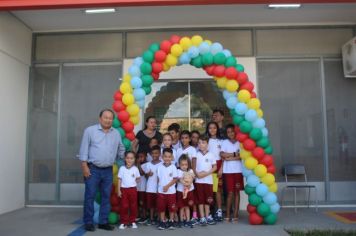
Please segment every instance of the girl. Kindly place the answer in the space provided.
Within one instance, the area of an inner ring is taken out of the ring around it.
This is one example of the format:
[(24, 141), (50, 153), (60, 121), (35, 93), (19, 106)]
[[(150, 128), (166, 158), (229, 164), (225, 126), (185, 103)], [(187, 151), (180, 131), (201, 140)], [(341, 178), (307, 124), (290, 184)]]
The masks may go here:
[(217, 210), (215, 214), (215, 217), (217, 221), (222, 221), (222, 177), (221, 173), (219, 176), (219, 171), (221, 168), (222, 161), (221, 160), (220, 154), (221, 148), (221, 144), (222, 140), (220, 138), (219, 125), (215, 122), (209, 122), (207, 125), (206, 130), (206, 134), (209, 136), (208, 149), (214, 156), (216, 160), (217, 168), (217, 170), (213, 175), (214, 182), (213, 183), (214, 187), (213, 187), (215, 194), (216, 204)]
[(190, 207), (194, 206), (194, 188), (193, 181), (195, 176), (193, 171), (191, 167), (191, 161), (187, 155), (183, 154), (179, 159), (178, 163), (179, 163), (178, 175), (177, 194), (177, 205), (179, 209), (180, 217), (181, 223), (182, 221), (183, 226), (193, 228), (193, 224), (190, 220)]
[(137, 154), (136, 165), (139, 170), (140, 174), (140, 180), (137, 186), (138, 196), (138, 200), (139, 214), (140, 220), (137, 222), (140, 224), (144, 224), (147, 222), (146, 215), (146, 184), (147, 180), (145, 176), (144, 170), (143, 170), (146, 164), (146, 158), (147, 154), (146, 153), (142, 151)]
[(191, 132), (191, 146), (192, 146), (198, 150), (198, 143), (200, 135), (200, 132), (198, 130), (194, 130), (192, 131)]
[(159, 140), (156, 138), (152, 138), (149, 143), (149, 152), (147, 154), (147, 162), (151, 162), (152, 161), (151, 150), (153, 146), (159, 145)]
[(118, 174), (118, 195), (121, 199), (121, 209), (120, 207), (121, 224), (118, 229), (124, 229), (130, 227), (136, 229), (137, 227), (135, 221), (137, 214), (137, 184), (140, 179), (140, 174), (138, 168), (134, 165), (135, 161), (135, 154), (130, 151), (125, 153), (125, 165), (120, 167)]
[[(173, 157), (172, 164), (176, 165), (177, 167), (178, 165), (177, 154), (176, 150), (172, 147), (173, 141), (173, 139), (171, 135), (169, 134), (171, 133), (166, 133), (163, 135), (163, 139), (161, 149), (161, 153), (162, 153), (164, 148), (171, 148), (173, 152)], [(161, 160), (162, 162), (162, 159)]]

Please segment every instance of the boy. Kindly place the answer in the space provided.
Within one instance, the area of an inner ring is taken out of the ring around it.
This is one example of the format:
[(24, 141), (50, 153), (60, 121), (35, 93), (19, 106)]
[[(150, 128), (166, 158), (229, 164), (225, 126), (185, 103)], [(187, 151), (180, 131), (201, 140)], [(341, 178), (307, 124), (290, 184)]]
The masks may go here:
[(179, 142), (180, 130), (180, 125), (176, 123), (172, 123), (170, 126), (169, 124), (168, 131), (171, 135), (173, 140), (172, 145), (173, 149), (177, 150), (181, 147), (181, 143)]
[[(163, 148), (163, 163), (157, 167), (157, 172), (158, 184), (157, 205), (157, 209), (160, 215), (160, 219), (161, 221), (158, 227), (161, 230), (166, 228), (170, 229), (174, 229), (174, 219), (176, 211), (176, 190), (175, 186), (177, 179), (177, 168), (171, 163), (173, 158), (173, 153), (171, 148)], [(165, 214), (168, 209), (169, 213), (169, 221), (167, 222), (165, 215)]]
[(144, 224), (147, 222), (146, 207), (146, 185), (147, 180), (146, 178), (145, 173), (142, 167), (146, 164), (146, 159), (147, 155), (145, 151), (141, 151), (137, 153), (136, 165), (139, 170), (141, 176), (140, 179), (139, 183), (137, 185), (138, 197), (139, 217), (141, 219), (137, 222), (140, 224)]
[[(149, 146), (150, 150), (153, 146), (157, 145), (161, 145), (159, 143), (159, 140), (158, 139), (153, 137), (150, 141)], [(148, 162), (151, 162), (152, 161), (152, 157), (150, 153), (150, 151), (147, 155), (147, 158), (146, 158)]]
[(199, 145), (199, 151), (194, 159), (195, 159), (194, 171), (196, 176), (196, 180), (195, 182), (196, 186), (197, 200), (199, 208), (200, 217), (200, 223), (203, 227), (208, 224), (212, 225), (216, 223), (210, 215), (210, 207), (213, 203), (213, 179), (212, 175), (217, 169), (216, 163), (216, 159), (212, 153), (208, 152), (208, 143), (209, 139), (208, 136), (201, 136), (199, 140), (198, 147)]

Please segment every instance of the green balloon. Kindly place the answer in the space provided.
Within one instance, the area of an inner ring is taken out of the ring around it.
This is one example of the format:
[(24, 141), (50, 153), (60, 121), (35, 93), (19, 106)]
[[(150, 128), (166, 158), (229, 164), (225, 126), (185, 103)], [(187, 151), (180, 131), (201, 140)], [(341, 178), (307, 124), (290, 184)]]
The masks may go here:
[(151, 86), (151, 84), (152, 84), (154, 80), (152, 76), (150, 75), (143, 75), (141, 78), (142, 82), (142, 86), (147, 87)]
[(268, 214), (265, 218), (264, 216), (264, 222), (267, 224), (272, 225), (276, 223), (277, 219), (277, 215), (273, 213)]
[(240, 123), (244, 121), (244, 116), (236, 114), (234, 115), (233, 116), (233, 122), (235, 125), (239, 125)]
[(252, 129), (253, 128), (251, 123), (247, 121), (242, 121), (240, 124), (240, 130), (244, 133), (249, 133)]
[(230, 109), (229, 112), (230, 110), (230, 115), (233, 116), (237, 114), (235, 110), (236, 109)]
[(125, 131), (120, 127), (117, 128), (117, 129), (119, 132), (122, 138), (123, 137), (125, 136)]
[(151, 92), (151, 87), (149, 86), (144, 86), (141, 88), (145, 91), (146, 95), (150, 94)]
[(268, 216), (270, 212), (270, 208), (268, 204), (267, 206), (267, 204), (262, 202), (263, 203), (260, 203), (257, 207), (257, 211), (259, 214), (260, 215), (264, 217)]
[(100, 206), (101, 202), (101, 195), (99, 191), (96, 192), (95, 202), (99, 204)]
[(214, 61), (213, 59), (214, 59), (213, 55), (211, 53), (207, 53), (203, 55), (202, 56), (202, 62), (204, 66), (212, 65)]
[(113, 121), (112, 126), (115, 128), (117, 128), (121, 126), (121, 122), (118, 120), (116, 116), (115, 117)]
[(273, 153), (273, 149), (272, 146), (269, 145), (269, 146), (264, 149), (265, 153), (268, 154), (272, 154)]
[(203, 67), (202, 56), (197, 56), (199, 57), (194, 58), (191, 60), (191, 64), (197, 68), (201, 68)]
[(243, 72), (244, 72), (244, 66), (240, 64), (238, 64), (234, 67), (238, 70), (236, 71)]
[(257, 206), (261, 203), (262, 199), (261, 197), (254, 193), (250, 195), (249, 195), (248, 199), (250, 204), (254, 206)]
[(235, 67), (237, 63), (237, 61), (235, 57), (231, 56), (227, 58), (226, 57), (225, 66), (226, 67)]
[(257, 141), (257, 145), (263, 148), (264, 148), (268, 147), (270, 143), (268, 138), (267, 137), (263, 137)]
[(109, 225), (110, 224), (117, 224), (118, 220), (118, 216), (117, 213), (113, 212), (110, 212), (108, 218)]
[(152, 72), (152, 67), (150, 63), (145, 62), (141, 64), (140, 69), (142, 73), (142, 74), (147, 75), (151, 74)]
[(214, 55), (214, 64), (221, 65), (223, 65), (225, 63), (226, 59), (226, 57), (224, 53), (220, 52)]
[(145, 62), (152, 63), (154, 59), (154, 53), (152, 51), (148, 50), (144, 52), (142, 57)]
[(261, 130), (257, 128), (253, 128), (250, 132), (250, 136), (253, 140), (257, 141), (258, 140), (262, 137), (262, 132)]
[(245, 193), (248, 195), (254, 194), (255, 192), (255, 187), (253, 187), (248, 185), (247, 184), (244, 188)]
[(130, 151), (131, 149), (131, 144), (130, 140), (126, 139), (128, 138), (123, 138), (122, 140), (123, 144), (125, 147), (126, 151)]
[(158, 43), (154, 43), (149, 46), (149, 50), (153, 52), (154, 53), (160, 49), (160, 45)]

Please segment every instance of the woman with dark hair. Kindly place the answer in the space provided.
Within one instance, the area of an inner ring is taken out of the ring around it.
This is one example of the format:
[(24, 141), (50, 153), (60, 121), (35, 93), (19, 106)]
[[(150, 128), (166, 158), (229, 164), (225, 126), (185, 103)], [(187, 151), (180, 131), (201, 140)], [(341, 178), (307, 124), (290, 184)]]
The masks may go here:
[(136, 139), (133, 142), (133, 150), (134, 150), (139, 153), (140, 152), (144, 152), (149, 153), (150, 150), (149, 145), (152, 138), (158, 139), (159, 145), (162, 141), (162, 134), (157, 130), (156, 129), (157, 124), (156, 119), (154, 116), (148, 116), (145, 121), (145, 125), (144, 129), (139, 131), (136, 135)]

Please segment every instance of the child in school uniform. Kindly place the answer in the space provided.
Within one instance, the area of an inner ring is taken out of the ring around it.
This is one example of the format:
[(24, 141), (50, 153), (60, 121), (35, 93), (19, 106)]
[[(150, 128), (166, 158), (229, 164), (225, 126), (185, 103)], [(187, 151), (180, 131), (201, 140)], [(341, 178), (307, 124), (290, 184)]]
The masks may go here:
[(198, 143), (200, 135), (200, 132), (198, 130), (194, 130), (192, 131), (191, 132), (191, 140), (190, 145), (196, 149), (197, 152), (198, 150)]
[[(157, 167), (157, 172), (158, 184), (157, 205), (157, 210), (160, 216), (160, 223), (158, 229), (162, 230), (167, 228), (170, 229), (174, 229), (174, 218), (176, 211), (176, 189), (175, 185), (177, 180), (177, 170), (176, 166), (172, 164), (173, 157), (173, 153), (171, 148), (164, 148), (162, 155), (163, 163)], [(170, 212), (169, 213), (169, 219), (167, 222), (166, 215), (166, 211)]]
[[(178, 165), (177, 164), (178, 159), (177, 155), (177, 151), (172, 147), (172, 144), (173, 140), (171, 135), (169, 134), (171, 133), (165, 133), (162, 138), (161, 153), (163, 153), (163, 149), (166, 148), (171, 148), (173, 152), (173, 159), (172, 164)], [(162, 154), (160, 160), (162, 161)]]
[(138, 223), (140, 224), (144, 224), (147, 222), (146, 203), (146, 184), (147, 180), (144, 172), (143, 169), (146, 163), (146, 159), (147, 155), (145, 151), (139, 151), (141, 152), (137, 153), (136, 165), (139, 170), (140, 174), (140, 180), (137, 185), (138, 197), (138, 205), (139, 209), (138, 210), (139, 214), (138, 214), (140, 219), (139, 219)]
[[(153, 146), (157, 145), (160, 145), (159, 140), (157, 138), (152, 138), (150, 141), (149, 146), (150, 150)], [(147, 153), (147, 162), (151, 162), (152, 160), (151, 152)]]
[[(229, 220), (237, 222), (238, 218), (240, 199), (240, 191), (244, 189), (244, 185), (242, 171), (242, 166), (241, 159), (239, 153), (239, 142), (235, 138), (235, 133), (234, 124), (226, 125), (226, 133), (228, 138), (222, 142), (221, 152), (221, 156), (223, 160), (222, 173), (227, 193), (226, 211), (226, 215), (225, 220), (229, 221)], [(230, 212), (232, 208), (232, 204), (234, 205), (233, 217), (230, 220)], [(232, 203), (233, 198), (234, 198), (234, 203)]]
[(208, 144), (209, 138), (205, 135), (200, 137), (199, 142), (199, 151), (194, 159), (195, 164), (193, 165), (196, 178), (195, 182), (197, 201), (199, 208), (200, 217), (201, 217), (199, 222), (202, 226), (206, 226), (207, 224), (211, 225), (216, 224), (214, 220), (210, 215), (210, 207), (213, 203), (213, 179), (212, 174), (217, 170), (216, 164), (216, 160), (213, 154), (208, 151)]
[(180, 125), (176, 123), (172, 123), (172, 124), (168, 126), (168, 132), (171, 134), (172, 138), (172, 146), (176, 151), (181, 147), (180, 138)]
[(128, 227), (137, 228), (135, 221), (137, 216), (137, 184), (140, 178), (140, 174), (138, 169), (135, 165), (135, 154), (132, 152), (125, 152), (125, 165), (120, 167), (118, 174), (118, 195), (121, 199), (120, 215), (121, 219), (121, 224), (118, 229), (124, 229)]
[(160, 146), (156, 145), (151, 148), (150, 153), (152, 157), (152, 161), (145, 163), (142, 167), (143, 171), (144, 171), (147, 179), (146, 190), (146, 206), (149, 211), (149, 219), (147, 219), (146, 224), (147, 225), (155, 225), (156, 223), (154, 216), (155, 215), (157, 199), (157, 180), (158, 182), (157, 175), (157, 169), (159, 165), (161, 165), (160, 157), (161, 153), (161, 149)]

